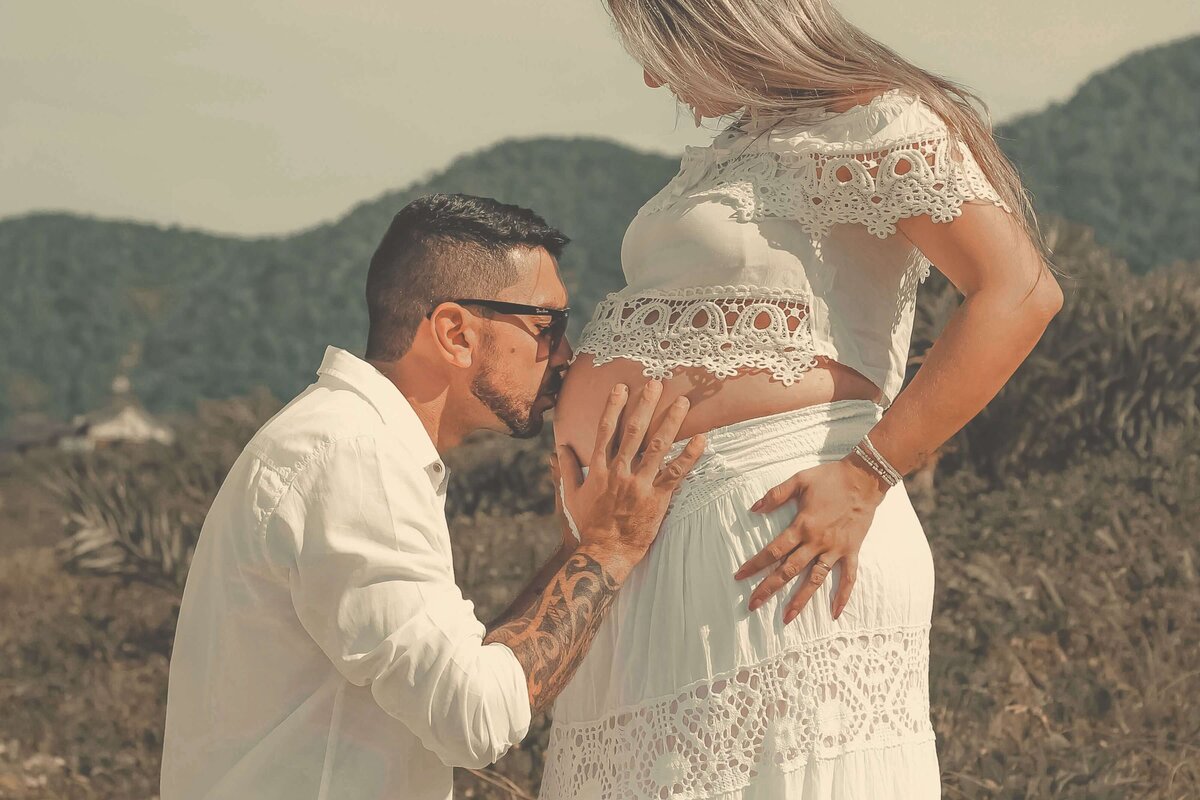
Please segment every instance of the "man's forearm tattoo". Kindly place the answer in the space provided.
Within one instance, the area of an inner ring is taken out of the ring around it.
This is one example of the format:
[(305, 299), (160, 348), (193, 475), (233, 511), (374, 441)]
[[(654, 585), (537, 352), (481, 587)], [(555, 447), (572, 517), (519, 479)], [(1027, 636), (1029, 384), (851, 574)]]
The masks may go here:
[(621, 584), (589, 554), (576, 551), (568, 558), (541, 595), (523, 614), (499, 627), (486, 636), (485, 642), (502, 642), (512, 649), (525, 671), (530, 694), (531, 707), (535, 713), (548, 706), (575, 672), (592, 641), (604, 615), (613, 602)]
[(486, 629), (489, 635), (495, 630), (521, 615), (541, 596), (549, 582), (561, 569), (570, 553), (561, 550), (552, 555), (530, 582), (500, 615), (487, 624)]

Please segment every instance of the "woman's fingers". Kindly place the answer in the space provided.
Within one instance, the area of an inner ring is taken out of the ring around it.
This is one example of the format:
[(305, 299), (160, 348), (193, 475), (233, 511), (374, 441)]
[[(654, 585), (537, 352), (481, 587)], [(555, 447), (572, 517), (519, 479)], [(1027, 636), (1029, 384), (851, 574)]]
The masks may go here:
[(766, 494), (752, 505), (750, 511), (758, 513), (767, 513), (774, 510), (793, 497), (802, 486), (801, 472), (770, 489)]
[(858, 565), (858, 556), (855, 554), (846, 556), (841, 562), (841, 572), (838, 589), (833, 602), (833, 618), (838, 619), (848, 602), (856, 580)]
[(589, 471), (606, 471), (610, 455), (613, 451), (613, 443), (621, 413), (626, 404), (628, 396), (628, 387), (623, 384), (617, 384), (611, 390), (598, 424), (594, 447), (589, 466)]
[(649, 476), (656, 476), (663, 464), (666, 454), (674, 442), (691, 403), (685, 396), (680, 396), (673, 401), (655, 429), (640, 459), (636, 471)]
[(816, 555), (816, 549), (809, 545), (802, 545), (784, 557), (779, 566), (766, 577), (752, 592), (749, 602), (749, 610), (754, 611), (773, 595), (801, 573)]
[(801, 521), (799, 517), (790, 524), (770, 543), (755, 555), (740, 566), (733, 576), (735, 580), (740, 580), (755, 574), (765, 568), (783, 559), (793, 550), (802, 543)]
[(808, 578), (802, 582), (797, 592), (786, 605), (783, 616), (783, 621), (785, 625), (791, 622), (800, 612), (815, 592), (825, 581), (838, 559), (834, 554), (826, 552), (816, 557), (812, 565)]

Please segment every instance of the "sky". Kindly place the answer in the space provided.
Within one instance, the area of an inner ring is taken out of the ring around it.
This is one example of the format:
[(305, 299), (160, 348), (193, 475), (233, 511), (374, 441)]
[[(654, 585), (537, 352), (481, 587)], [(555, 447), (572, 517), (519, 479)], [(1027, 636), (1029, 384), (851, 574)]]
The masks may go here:
[[(617, 39), (600, 0), (441, 0), (437, 3), (369, 0), (210, 0), (188, 3), (145, 0), (6, 0), (0, 3), (0, 218), (41, 210), (62, 210), (247, 235), (285, 233), (337, 218), (356, 204), (431, 175), (460, 155), (512, 137), (589, 135), (610, 138), (644, 150), (678, 155), (685, 144), (705, 144), (712, 130), (697, 130), (664, 89), (650, 90)], [(1189, 0), (1002, 0), (834, 0), (846, 17), (921, 66), (968, 84), (989, 104), (996, 122), (1067, 99), (1087, 76), (1138, 50), (1200, 32), (1200, 3)]]

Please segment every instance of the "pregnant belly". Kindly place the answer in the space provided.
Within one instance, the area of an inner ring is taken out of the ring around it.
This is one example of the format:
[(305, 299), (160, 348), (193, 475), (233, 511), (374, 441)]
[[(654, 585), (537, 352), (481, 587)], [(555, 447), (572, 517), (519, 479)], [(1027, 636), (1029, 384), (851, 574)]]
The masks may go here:
[[(857, 371), (823, 357), (817, 366), (805, 372), (789, 387), (762, 371), (744, 372), (730, 378), (717, 378), (702, 368), (676, 368), (672, 378), (663, 381), (663, 410), (678, 396), (686, 396), (691, 405), (676, 439), (681, 440), (711, 429), (744, 420), (842, 399), (866, 399), (881, 403), (882, 391)], [(591, 354), (579, 354), (567, 373), (554, 409), (554, 432), (557, 443), (570, 445), (582, 464), (587, 464), (594, 448), (596, 427), (613, 386), (622, 382), (631, 388), (631, 401), (649, 380), (642, 374), (643, 364), (621, 357), (597, 366)], [(650, 431), (654, 430), (661, 413), (652, 420)]]

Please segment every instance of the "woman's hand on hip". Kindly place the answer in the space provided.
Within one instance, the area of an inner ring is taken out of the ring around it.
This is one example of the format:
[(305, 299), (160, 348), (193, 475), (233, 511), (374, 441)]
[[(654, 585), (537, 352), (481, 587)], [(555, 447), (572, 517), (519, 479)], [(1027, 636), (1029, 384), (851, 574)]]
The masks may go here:
[(749, 610), (753, 611), (812, 564), (811, 572), (784, 609), (783, 620), (786, 625), (800, 612), (839, 560), (842, 565), (841, 579), (833, 603), (833, 618), (838, 618), (847, 603), (856, 579), (859, 551), (888, 485), (852, 456), (803, 470), (771, 489), (750, 508), (752, 512), (769, 513), (793, 498), (798, 506), (798, 515), (773, 541), (741, 566), (733, 577), (738, 580), (750, 577), (769, 567), (774, 568), (750, 595)]

